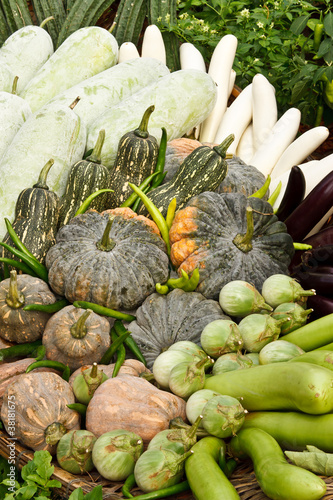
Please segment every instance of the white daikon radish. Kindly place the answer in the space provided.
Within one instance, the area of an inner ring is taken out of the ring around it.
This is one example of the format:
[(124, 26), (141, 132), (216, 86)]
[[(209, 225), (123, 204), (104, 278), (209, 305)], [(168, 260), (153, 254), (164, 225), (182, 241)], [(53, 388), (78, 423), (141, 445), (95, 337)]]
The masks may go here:
[(278, 114), (276, 98), (275, 97), (275, 89), (264, 75), (258, 73), (254, 76), (252, 81), (253, 85), (252, 91), (253, 107), (253, 138), (255, 151), (260, 146), (267, 137), (277, 121)]
[(134, 43), (130, 42), (123, 42), (119, 48), (118, 55), (118, 63), (119, 63), (132, 59), (141, 57), (140, 56), (140, 55), (137, 48)]
[(236, 78), (236, 71), (232, 69), (230, 73), (229, 85), (228, 96), (229, 97), (231, 96), (234, 86)]
[(222, 120), (219, 126), (214, 142), (219, 144), (230, 134), (234, 134), (235, 138), (228, 150), (227, 153), (235, 154), (240, 138), (245, 130), (251, 122), (252, 116), (252, 84), (248, 84), (227, 109), (223, 116)]
[(21, 92), (36, 73), (46, 62), (54, 52), (53, 42), (47, 31), (43, 28), (33, 25), (29, 25), (21, 28), (16, 31), (9, 36), (0, 49), (0, 66), (6, 64), (13, 75), (18, 77), (17, 94)]
[(229, 92), (230, 76), (236, 52), (238, 40), (234, 35), (230, 34), (223, 36), (215, 48), (212, 55), (208, 70), (208, 74), (211, 76), (217, 87), (217, 98), (216, 103), (212, 111), (203, 123), (201, 128), (200, 139), (201, 142), (214, 142), (218, 127), (226, 110), (229, 96)]
[(322, 228), (326, 222), (333, 213), (333, 205), (330, 209), (322, 218), (312, 229), (306, 236), (306, 238), (315, 234), (322, 229)]
[(276, 123), (264, 141), (255, 152), (251, 160), (251, 164), (254, 166), (266, 176), (271, 173), (275, 165), (285, 150), (295, 138), (299, 128), (301, 116), (301, 112), (296, 108), (291, 108), (286, 111)]
[(197, 69), (206, 72), (206, 67), (204, 59), (201, 53), (193, 44), (187, 42), (180, 45), (179, 53), (180, 55), (180, 65), (181, 69)]
[(236, 156), (240, 157), (245, 163), (250, 164), (250, 161), (253, 156), (254, 152), (253, 139), (253, 127), (252, 121), (244, 131), (239, 141), (236, 151)]
[(329, 136), (329, 129), (324, 126), (318, 126), (308, 130), (295, 139), (286, 149), (274, 167), (271, 174), (272, 179), (279, 176), (283, 173), (288, 170), (294, 165), (298, 165), (302, 162), (322, 144)]
[(142, 57), (150, 57), (155, 58), (166, 64), (166, 51), (161, 31), (159, 29), (155, 24), (147, 26), (145, 30), (143, 36), (141, 54)]

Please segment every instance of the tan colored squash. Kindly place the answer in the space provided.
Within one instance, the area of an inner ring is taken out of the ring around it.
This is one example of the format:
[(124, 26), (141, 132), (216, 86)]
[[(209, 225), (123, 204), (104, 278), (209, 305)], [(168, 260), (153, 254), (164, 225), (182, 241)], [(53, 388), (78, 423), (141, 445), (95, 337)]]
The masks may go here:
[(86, 429), (92, 432), (98, 437), (106, 432), (121, 428), (131, 431), (142, 437), (143, 441), (147, 443), (160, 431), (168, 428), (170, 420), (176, 417), (186, 418), (186, 404), (183, 399), (171, 393), (159, 389), (146, 380), (142, 378), (125, 374), (119, 374), (114, 378), (110, 378), (101, 384), (88, 405), (86, 416)]
[(64, 434), (71, 430), (80, 428), (80, 417), (78, 413), (68, 408), (67, 405), (75, 402), (74, 394), (69, 384), (55, 373), (35, 372), (30, 373), (21, 375), (9, 384), (4, 394), (1, 410), (1, 418), (8, 434), (15, 437), (24, 445), (34, 450), (48, 450), (51, 454), (55, 454), (57, 443)]
[[(146, 373), (151, 374), (151, 371), (147, 368), (145, 366), (141, 361), (134, 359), (126, 359), (120, 368), (118, 374), (124, 374), (131, 375), (139, 377), (141, 373)], [(114, 369), (115, 363), (107, 365), (103, 365), (99, 364), (98, 369), (104, 372), (108, 378), (112, 378), (112, 374)], [(80, 374), (83, 371), (92, 367), (91, 363), (90, 365), (85, 365), (79, 368), (72, 373), (69, 380), (71, 386), (76, 376)]]

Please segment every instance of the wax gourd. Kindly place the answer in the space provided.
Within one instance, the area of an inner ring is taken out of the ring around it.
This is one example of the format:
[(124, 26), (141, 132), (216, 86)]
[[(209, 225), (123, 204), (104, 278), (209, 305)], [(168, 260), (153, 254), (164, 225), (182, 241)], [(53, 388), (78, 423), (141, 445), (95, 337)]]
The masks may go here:
[(0, 144), (0, 159), (4, 153), (18, 131), (24, 123), (32, 114), (29, 104), (23, 99), (15, 94), (0, 91), (0, 135), (1, 139)]
[(59, 93), (96, 74), (116, 64), (118, 56), (118, 43), (112, 34), (107, 30), (101, 27), (95, 26), (91, 26), (82, 28), (76, 31), (65, 40), (40, 69), (28, 84), (20, 95), (27, 100), (30, 105), (33, 112), (35, 112)]
[(108, 167), (113, 166), (120, 138), (127, 132), (136, 128), (144, 112), (150, 105), (156, 106), (149, 122), (149, 133), (160, 141), (162, 126), (167, 130), (168, 140), (180, 137), (193, 127), (201, 123), (213, 108), (216, 98), (216, 87), (211, 77), (206, 73), (193, 69), (175, 71), (142, 89), (105, 112), (88, 127), (87, 150), (91, 149), (95, 143), (100, 129), (105, 129), (105, 141), (102, 153), (102, 163)]

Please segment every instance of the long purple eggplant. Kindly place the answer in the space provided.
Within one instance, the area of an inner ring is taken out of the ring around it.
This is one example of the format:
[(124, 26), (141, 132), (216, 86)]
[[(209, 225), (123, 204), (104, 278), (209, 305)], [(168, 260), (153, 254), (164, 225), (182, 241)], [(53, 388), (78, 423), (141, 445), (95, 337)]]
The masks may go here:
[(315, 295), (308, 298), (307, 303), (307, 307), (314, 309), (309, 318), (309, 322), (319, 318), (333, 313), (333, 298), (322, 295)]
[[(325, 227), (316, 233), (303, 240), (303, 244), (304, 243), (314, 246), (312, 247), (318, 247), (326, 245), (333, 245), (333, 225)], [(332, 202), (333, 204), (333, 199)]]
[(318, 222), (322, 219), (332, 206), (333, 196), (333, 169), (329, 174), (320, 181), (289, 216), (284, 221), (287, 227), (288, 232), (293, 238), (294, 242), (298, 242), (302, 241)]
[(299, 271), (291, 276), (296, 279), (302, 286), (303, 288), (308, 289), (310, 288), (315, 290), (319, 295), (332, 296), (333, 298), (333, 274), (308, 271)]
[(290, 169), (290, 173), (288, 179), (285, 191), (280, 204), (275, 214), (281, 221), (285, 221), (285, 220), (297, 207), (301, 203), (303, 199), (305, 194), (306, 184), (305, 177), (302, 169), (295, 165)]
[(315, 270), (320, 266), (333, 266), (333, 244), (331, 245), (325, 245), (317, 247), (314, 247), (311, 249), (303, 251), (296, 251), (294, 255), (290, 264), (289, 269), (290, 273), (294, 273), (301, 266)]

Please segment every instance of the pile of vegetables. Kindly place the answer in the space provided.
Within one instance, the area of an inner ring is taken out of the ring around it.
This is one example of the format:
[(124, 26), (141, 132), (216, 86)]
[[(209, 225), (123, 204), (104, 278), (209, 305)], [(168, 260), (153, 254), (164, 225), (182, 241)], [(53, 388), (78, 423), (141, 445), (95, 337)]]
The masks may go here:
[[(228, 34), (217, 47), (207, 72), (194, 48), (185, 43), (180, 49), (181, 70), (171, 72), (166, 65), (164, 41), (155, 26), (148, 26), (141, 55), (131, 47), (119, 46), (116, 36), (98, 26), (85, 26), (73, 31), (54, 49), (52, 38), (40, 27), (24, 26), (8, 37), (0, 49), (2, 65), (0, 106), (11, 123), (0, 157), (1, 234), (0, 335), (2, 341), (0, 374), (1, 418), (6, 432), (34, 451), (48, 451), (60, 467), (76, 476), (96, 471), (104, 478), (121, 484), (123, 497), (129, 498), (135, 485), (143, 494), (135, 498), (164, 498), (190, 489), (197, 499), (240, 498), (230, 479), (237, 464), (251, 458), (258, 483), (269, 499), (319, 499), (326, 495), (325, 470), (313, 468), (306, 457), (319, 453), (329, 461), (333, 405), (332, 372), (333, 315), (329, 265), (331, 256), (330, 217), (331, 171), (326, 173), (331, 157), (319, 161), (315, 186), (308, 182), (306, 157), (328, 136), (321, 126), (295, 139), (300, 121), (294, 108), (278, 119), (273, 87), (260, 75), (227, 106), (234, 85), (232, 67), (238, 40)], [(30, 38), (46, 37), (45, 52), (33, 51), (34, 64), (24, 65), (25, 52), (31, 56)], [(306, 468), (303, 459), (291, 466), (294, 451), (305, 453)]]

